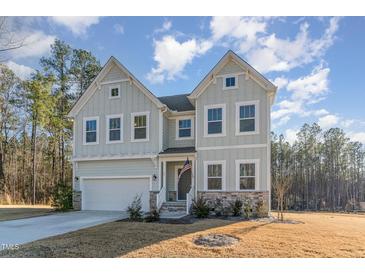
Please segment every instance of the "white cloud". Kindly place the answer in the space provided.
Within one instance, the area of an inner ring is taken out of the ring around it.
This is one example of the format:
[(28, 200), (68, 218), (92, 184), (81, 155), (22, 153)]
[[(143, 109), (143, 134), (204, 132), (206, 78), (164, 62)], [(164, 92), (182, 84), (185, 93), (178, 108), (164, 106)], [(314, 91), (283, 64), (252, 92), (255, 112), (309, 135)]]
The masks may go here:
[(154, 30), (154, 32), (155, 34), (160, 33), (166, 32), (170, 30), (172, 26), (172, 22), (168, 20), (165, 20), (161, 28), (158, 28)]
[(24, 65), (18, 64), (12, 61), (9, 61), (5, 63), (20, 79), (25, 80), (29, 78), (31, 74), (35, 72), (36, 71), (32, 68)]
[(319, 126), (324, 129), (328, 129), (335, 126), (339, 123), (340, 118), (337, 115), (329, 114), (319, 118), (318, 123)]
[(124, 34), (124, 29), (123, 25), (119, 24), (116, 24), (112, 27), (114, 27), (115, 32), (120, 34)]
[(335, 17), (329, 20), (329, 25), (325, 30), (323, 34), (320, 38), (316, 39), (310, 38), (309, 25), (306, 21), (300, 25), (299, 31), (294, 39), (285, 38), (287, 39), (278, 38), (275, 33), (259, 38), (253, 49), (247, 52), (249, 62), (263, 73), (271, 71), (288, 71), (296, 67), (313, 62), (315, 60), (323, 56), (326, 51), (333, 43), (335, 39), (335, 34), (338, 28), (339, 22), (339, 18)]
[(349, 132), (348, 135), (350, 137), (351, 141), (358, 142), (360, 142), (364, 144), (365, 146), (365, 132)]
[(203, 54), (213, 46), (209, 41), (199, 41), (194, 38), (181, 42), (177, 41), (175, 37), (168, 35), (159, 40), (154, 41), (155, 50), (154, 51), (154, 59), (157, 63), (157, 66), (151, 69), (151, 71), (147, 74), (147, 78), (150, 82), (155, 83), (161, 83), (165, 80), (172, 80), (178, 77), (183, 77), (183, 71), (186, 65), (192, 62), (193, 58), (194, 58)]
[(280, 77), (275, 78), (273, 81), (272, 81), (274, 85), (276, 85), (278, 88), (278, 90), (282, 89), (287, 86), (288, 83), (288, 79), (282, 76)]
[[(271, 116), (276, 126), (283, 125), (290, 120), (291, 116), (295, 114), (303, 117), (312, 116), (310, 115), (319, 116), (327, 115), (328, 111), (324, 109), (314, 110), (307, 107), (318, 102), (325, 97), (328, 92), (328, 80), (330, 69), (325, 67), (321, 64), (313, 69), (310, 74), (294, 80), (291, 80), (281, 77), (274, 79), (275, 84), (284, 88), (290, 93), (289, 97), (276, 104), (275, 109), (272, 113)], [(279, 120), (281, 121), (274, 121)]]
[(93, 25), (99, 23), (100, 17), (96, 16), (54, 16), (56, 17), (51, 17), (51, 20), (57, 24), (64, 26), (71, 30), (73, 34), (77, 36), (84, 35), (85, 35), (88, 28)]
[(12, 51), (11, 54), (12, 58), (17, 59), (32, 57), (38, 57), (48, 53), (50, 50), (50, 46), (56, 38), (55, 36), (47, 35), (41, 31), (36, 31), (32, 32), (21, 32), (17, 34), (18, 39), (23, 39), (23, 46), (19, 48)]
[(299, 131), (300, 130), (291, 129), (287, 129), (285, 132), (285, 138), (290, 144), (294, 144), (294, 143), (297, 139), (297, 134)]
[(257, 42), (257, 35), (260, 33), (265, 33), (267, 26), (267, 19), (262, 17), (223, 17), (217, 16), (219, 17), (213, 17), (210, 23), (210, 27), (212, 34), (212, 38), (215, 42), (223, 38), (227, 38), (232, 39), (235, 45), (241, 52), (245, 52), (251, 49)]

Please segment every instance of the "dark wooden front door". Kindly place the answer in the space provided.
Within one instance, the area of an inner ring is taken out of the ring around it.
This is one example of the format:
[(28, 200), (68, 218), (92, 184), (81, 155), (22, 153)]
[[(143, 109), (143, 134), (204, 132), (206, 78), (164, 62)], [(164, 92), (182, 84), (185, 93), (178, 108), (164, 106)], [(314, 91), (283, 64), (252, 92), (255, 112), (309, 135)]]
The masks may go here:
[[(185, 171), (178, 182), (178, 200), (186, 200), (186, 194), (190, 191), (191, 185), (191, 169), (186, 171)], [(179, 167), (177, 177), (179, 173), (180, 175), (181, 169)]]

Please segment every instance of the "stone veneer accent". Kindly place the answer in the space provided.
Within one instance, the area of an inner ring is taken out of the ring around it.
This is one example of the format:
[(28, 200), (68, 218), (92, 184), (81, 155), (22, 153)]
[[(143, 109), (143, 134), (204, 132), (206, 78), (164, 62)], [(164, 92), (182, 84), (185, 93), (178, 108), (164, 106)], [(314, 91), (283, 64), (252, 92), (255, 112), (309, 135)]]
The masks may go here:
[(77, 211), (81, 210), (81, 201), (82, 197), (81, 195), (81, 191), (73, 191), (73, 209), (75, 210), (79, 210)]
[(269, 192), (267, 191), (255, 191), (227, 192), (218, 192), (212, 191), (206, 192), (202, 191), (198, 191), (198, 195), (205, 197), (203, 198), (207, 200), (208, 205), (212, 208), (214, 208), (214, 201), (218, 198), (222, 200), (223, 206), (225, 208), (229, 208), (231, 202), (234, 202), (237, 198), (243, 201), (248, 199), (250, 200), (254, 210), (255, 210), (256, 203), (261, 199), (262, 199), (264, 203), (264, 207), (268, 210), (266, 211), (269, 212)]
[(159, 192), (154, 191), (150, 191), (150, 197), (149, 201), (150, 205), (150, 210), (156, 209), (157, 205), (157, 196)]

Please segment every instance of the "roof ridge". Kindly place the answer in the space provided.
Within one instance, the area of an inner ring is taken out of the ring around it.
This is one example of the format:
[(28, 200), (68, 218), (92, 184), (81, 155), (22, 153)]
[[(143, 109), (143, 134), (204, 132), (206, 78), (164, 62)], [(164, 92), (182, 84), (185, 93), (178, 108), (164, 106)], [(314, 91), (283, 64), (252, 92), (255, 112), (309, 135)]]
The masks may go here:
[(159, 96), (156, 98), (170, 97), (178, 96), (182, 96), (186, 95), (186, 96), (190, 94), (191, 93), (182, 93), (182, 94), (168, 95), (163, 96)]

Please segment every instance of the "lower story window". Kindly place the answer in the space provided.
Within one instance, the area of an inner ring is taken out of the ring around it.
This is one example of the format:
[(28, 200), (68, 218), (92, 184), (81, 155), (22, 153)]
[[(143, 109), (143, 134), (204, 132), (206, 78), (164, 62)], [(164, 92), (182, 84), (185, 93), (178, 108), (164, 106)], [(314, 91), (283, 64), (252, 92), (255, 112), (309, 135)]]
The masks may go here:
[(222, 190), (223, 182), (223, 165), (221, 164), (208, 164), (207, 167), (207, 189), (210, 190)]
[(255, 190), (256, 180), (256, 163), (239, 163), (238, 167), (239, 169), (239, 190)]

